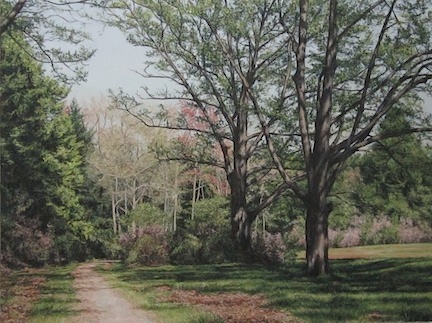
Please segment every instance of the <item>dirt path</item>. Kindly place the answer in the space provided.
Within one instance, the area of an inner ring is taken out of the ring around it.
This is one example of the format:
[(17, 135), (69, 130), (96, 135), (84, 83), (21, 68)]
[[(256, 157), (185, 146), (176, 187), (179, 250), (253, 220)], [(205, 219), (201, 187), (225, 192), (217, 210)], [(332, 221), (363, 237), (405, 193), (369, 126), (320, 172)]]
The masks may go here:
[(70, 322), (95, 323), (126, 323), (149, 323), (158, 322), (155, 317), (148, 313), (135, 307), (121, 296), (120, 293), (108, 285), (104, 280), (100, 274), (95, 271), (95, 267), (102, 263), (87, 263), (79, 266), (74, 272), (75, 281), (74, 286), (77, 291), (77, 297), (80, 302), (76, 309), (81, 313), (79, 317), (73, 318)]

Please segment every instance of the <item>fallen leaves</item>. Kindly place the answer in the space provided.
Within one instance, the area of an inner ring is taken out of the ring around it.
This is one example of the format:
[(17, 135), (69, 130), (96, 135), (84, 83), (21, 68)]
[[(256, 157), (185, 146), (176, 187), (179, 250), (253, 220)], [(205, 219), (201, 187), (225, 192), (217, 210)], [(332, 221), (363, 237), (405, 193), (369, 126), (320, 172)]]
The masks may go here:
[(185, 304), (196, 306), (217, 316), (229, 323), (265, 323), (288, 322), (298, 322), (294, 318), (283, 312), (267, 307), (267, 301), (264, 296), (258, 295), (251, 295), (240, 293), (229, 293), (203, 294), (193, 290), (174, 290), (166, 286), (159, 287), (159, 291), (164, 292), (165, 296), (161, 297), (160, 301)]
[(45, 278), (38, 275), (38, 270), (25, 270), (18, 272), (11, 272), (1, 271), (1, 284), (0, 295), (3, 300), (6, 300), (0, 308), (0, 322), (5, 323), (10, 323), (25, 322), (34, 303), (40, 296), (41, 285), (45, 282)]

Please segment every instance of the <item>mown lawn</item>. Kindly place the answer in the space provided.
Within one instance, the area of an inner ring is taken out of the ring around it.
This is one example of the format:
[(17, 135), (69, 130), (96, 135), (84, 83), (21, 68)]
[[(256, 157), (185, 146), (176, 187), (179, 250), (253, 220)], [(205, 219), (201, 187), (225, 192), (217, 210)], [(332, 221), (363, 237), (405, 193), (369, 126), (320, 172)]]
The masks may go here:
[[(204, 294), (233, 293), (261, 294), (267, 297), (270, 306), (292, 314), (298, 320), (310, 322), (360, 321), (432, 321), (432, 259), (430, 255), (432, 244), (363, 247), (361, 252), (368, 252), (370, 259), (336, 259), (331, 262), (332, 273), (328, 277), (310, 278), (303, 276), (303, 261), (298, 261), (291, 265), (275, 268), (237, 264), (208, 265), (198, 266), (168, 266), (149, 268), (127, 268), (119, 264), (104, 272), (112, 284), (123, 289), (133, 301), (146, 309), (154, 311), (166, 322), (191, 322), (186, 319), (188, 308), (182, 305), (165, 302), (161, 297), (167, 288), (175, 290), (195, 290)], [(342, 258), (359, 257), (359, 249), (340, 250), (336, 250)], [(411, 251), (404, 256), (404, 248)], [(207, 322), (203, 318), (196, 321)]]
[(329, 257), (335, 259), (346, 259), (365, 258), (369, 259), (378, 258), (409, 258), (432, 257), (432, 243), (419, 243), (415, 244), (397, 244), (379, 245), (365, 246), (346, 248), (331, 248), (329, 251)]
[[(303, 261), (299, 260), (292, 264), (276, 268), (270, 268), (255, 265), (231, 264), (195, 266), (173, 266), (129, 268), (119, 264), (99, 269), (113, 285), (122, 288), (125, 294), (138, 306), (154, 312), (164, 322), (222, 322), (216, 315), (179, 302), (172, 303), (168, 296), (174, 291), (196, 291), (205, 295), (219, 295), (222, 300), (238, 293), (265, 295), (269, 307), (289, 313), (297, 320), (308, 322), (365, 321), (432, 321), (432, 244), (419, 244), (417, 245), (392, 245), (337, 249), (330, 250), (331, 258), (343, 258), (331, 260), (332, 273), (328, 277), (308, 278), (303, 275)], [(37, 322), (58, 322), (69, 321), (77, 313), (73, 310), (76, 302), (72, 273), (76, 265), (70, 265), (65, 267), (9, 272), (0, 276), (0, 322), (6, 318), (15, 321)], [(363, 257), (363, 259), (347, 259)]]

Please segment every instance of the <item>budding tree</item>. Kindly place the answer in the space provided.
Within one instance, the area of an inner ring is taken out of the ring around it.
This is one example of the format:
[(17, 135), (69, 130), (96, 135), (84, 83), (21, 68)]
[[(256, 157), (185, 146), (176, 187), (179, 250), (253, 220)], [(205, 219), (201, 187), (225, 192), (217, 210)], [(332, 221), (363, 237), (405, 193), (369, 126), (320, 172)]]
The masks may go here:
[[(307, 270), (312, 276), (328, 273), (328, 218), (332, 209), (330, 195), (334, 183), (349, 157), (373, 143), (387, 138), (431, 130), (420, 111), (408, 130), (381, 133), (380, 123), (394, 107), (401, 107), (407, 102), (419, 102), (421, 93), (431, 93), (432, 66), (431, 31), (431, 1), (423, 0), (402, 1), (366, 0), (353, 2), (338, 0), (291, 1), (285, 0), (222, 1), (218, 0), (194, 1), (127, 1), (118, 1), (105, 1), (109, 22), (124, 31), (132, 44), (146, 48), (148, 68), (140, 73), (145, 77), (168, 80), (176, 86), (160, 94), (147, 92), (152, 99), (182, 99), (201, 112), (198, 116), (208, 124), (207, 130), (195, 128), (181, 119), (176, 123), (154, 124), (146, 113), (132, 110), (142, 104), (137, 98), (118, 96), (118, 104), (129, 110), (147, 124), (191, 131), (217, 143), (223, 153), (223, 163), (218, 165), (224, 169), (231, 188), (231, 211), (233, 234), (241, 246), (247, 247), (250, 237), (250, 226), (260, 212), (284, 192), (288, 192), (302, 200), (306, 209)], [(257, 201), (258, 183), (276, 188)]]

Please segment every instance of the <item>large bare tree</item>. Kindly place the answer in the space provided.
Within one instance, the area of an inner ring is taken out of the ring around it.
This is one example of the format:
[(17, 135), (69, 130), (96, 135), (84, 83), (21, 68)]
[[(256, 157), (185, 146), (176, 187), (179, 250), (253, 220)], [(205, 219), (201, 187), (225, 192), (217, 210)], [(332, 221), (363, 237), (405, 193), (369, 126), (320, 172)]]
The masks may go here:
[[(109, 14), (108, 21), (123, 30), (134, 45), (146, 47), (148, 55), (147, 69), (139, 72), (146, 78), (169, 80), (171, 89), (164, 93), (152, 93), (146, 89), (147, 98), (164, 100), (182, 100), (197, 110), (196, 117), (202, 127), (198, 127), (180, 115), (176, 123), (167, 118), (165, 123), (152, 123), (150, 113), (133, 109), (141, 107), (141, 100), (121, 95), (117, 96), (118, 105), (128, 110), (148, 125), (182, 131), (192, 131), (211, 149), (215, 144), (219, 146), (223, 160), (216, 160), (198, 152), (180, 158), (186, 161), (210, 164), (224, 170), (231, 189), (231, 217), (233, 237), (241, 249), (247, 250), (250, 244), (251, 226), (259, 213), (281, 195), (288, 185), (298, 191), (295, 183), (287, 184), (279, 179), (264, 143), (264, 135), (254, 109), (266, 114), (282, 106), (286, 96), (288, 46), (283, 28), (279, 22), (281, 11), (290, 10), (290, 5), (285, 9), (275, 1), (228, 2), (216, 1), (150, 1), (146, 2), (130, 1), (108, 1), (105, 8)], [(278, 121), (275, 117), (265, 123), (269, 128), (276, 129)], [(271, 182), (273, 187), (263, 194), (261, 187)], [(156, 116), (163, 119), (168, 115), (161, 112)]]
[[(146, 78), (169, 81), (168, 90), (157, 93), (147, 91), (147, 98), (185, 100), (198, 110), (197, 117), (209, 124), (205, 129), (195, 128), (180, 117), (177, 122), (153, 123), (148, 112), (134, 110), (142, 105), (140, 99), (119, 95), (117, 103), (149, 125), (171, 129), (193, 131), (198, 136), (213, 139), (223, 153), (223, 164), (213, 163), (224, 169), (231, 188), (231, 212), (233, 235), (240, 245), (247, 249), (251, 225), (259, 213), (286, 191), (303, 201), (306, 210), (307, 270), (311, 276), (328, 273), (328, 218), (332, 209), (330, 196), (334, 182), (350, 156), (373, 143), (391, 137), (431, 130), (420, 112), (409, 130), (379, 133), (380, 124), (391, 109), (407, 101), (420, 102), (420, 93), (431, 93), (432, 63), (431, 40), (431, 1), (376, 0), (346, 1), (298, 0), (208, 1), (105, 1), (108, 22), (124, 31), (132, 44), (146, 48), (147, 68), (139, 72)], [(210, 159), (200, 158), (201, 162), (212, 163)], [(260, 190), (261, 184), (273, 190)], [(165, 115), (162, 111), (158, 116), (163, 119)]]
[[(431, 29), (431, 1), (359, 1), (354, 5), (349, 2), (333, 0), (327, 2), (299, 0), (299, 19), (296, 29), (284, 23), (288, 35), (293, 41), (296, 65), (296, 71), (293, 78), (295, 83), (297, 103), (297, 116), (305, 169), (306, 189), (302, 197), (306, 210), (307, 272), (313, 276), (328, 273), (328, 218), (332, 210), (330, 195), (336, 179), (350, 156), (371, 144), (392, 137), (402, 136), (411, 133), (428, 132), (432, 130), (420, 111), (408, 130), (380, 132), (380, 125), (390, 110), (407, 102), (420, 104), (420, 93), (431, 93), (432, 66)], [(274, 159), (283, 174), (281, 163), (275, 152)], [(323, 16), (319, 27), (316, 23), (319, 15)], [(272, 139), (268, 139), (270, 149)]]

